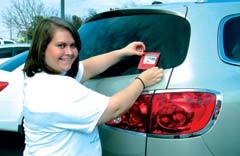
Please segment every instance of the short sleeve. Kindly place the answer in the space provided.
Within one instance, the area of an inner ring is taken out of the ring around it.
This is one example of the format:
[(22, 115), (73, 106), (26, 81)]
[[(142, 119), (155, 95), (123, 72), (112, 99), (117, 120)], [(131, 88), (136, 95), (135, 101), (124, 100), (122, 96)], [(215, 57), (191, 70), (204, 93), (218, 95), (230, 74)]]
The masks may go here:
[(109, 102), (109, 97), (90, 89), (86, 87), (76, 80), (70, 77), (56, 75), (38, 74), (32, 79), (28, 79), (27, 87), (25, 87), (25, 96), (27, 103), (24, 105), (26, 109), (25, 114), (26, 120), (31, 120), (32, 123), (36, 123), (42, 127), (49, 130), (57, 128), (58, 130), (68, 129), (80, 131), (84, 133), (91, 133), (97, 125), (98, 120), (102, 115), (106, 108)]
[(82, 61), (80, 61), (79, 64), (79, 69), (77, 74), (75, 78), (77, 81), (81, 81), (81, 78), (82, 80), (84, 70)]

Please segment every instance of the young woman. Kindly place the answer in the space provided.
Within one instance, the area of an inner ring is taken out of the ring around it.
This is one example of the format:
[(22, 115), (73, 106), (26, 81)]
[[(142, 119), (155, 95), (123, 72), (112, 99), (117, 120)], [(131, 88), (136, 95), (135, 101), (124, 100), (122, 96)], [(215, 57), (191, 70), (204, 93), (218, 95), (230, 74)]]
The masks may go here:
[(24, 156), (77, 156), (82, 155), (97, 156), (101, 156), (101, 146), (97, 126), (117, 117), (130, 108), (131, 106), (141, 93), (144, 88), (159, 82), (162, 78), (164, 70), (154, 67), (143, 72), (128, 86), (110, 97), (103, 95), (87, 88), (80, 83), (85, 81), (92, 77), (97, 75), (119, 61), (122, 57), (134, 55), (142, 55), (145, 49), (144, 43), (140, 42), (134, 42), (130, 43), (124, 48), (90, 58), (80, 62), (78, 53), (81, 48), (80, 38), (77, 31), (71, 23), (56, 17), (43, 19), (36, 28), (28, 56), (23, 70), (25, 75), (24, 90), (24, 113), (25, 145)]

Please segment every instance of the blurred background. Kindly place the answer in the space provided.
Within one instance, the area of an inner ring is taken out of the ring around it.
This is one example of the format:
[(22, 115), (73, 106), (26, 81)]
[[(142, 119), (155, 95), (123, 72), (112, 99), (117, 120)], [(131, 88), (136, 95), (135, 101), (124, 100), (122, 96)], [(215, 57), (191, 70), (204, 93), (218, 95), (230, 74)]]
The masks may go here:
[[(1, 0), (0, 13), (0, 38), (5, 39), (10, 39), (22, 43), (31, 41), (32, 33), (38, 21), (45, 17), (52, 16), (57, 16), (71, 20), (75, 24), (77, 28), (81, 26), (81, 23), (89, 17), (97, 13), (114, 9), (122, 8), (126, 8), (134, 6), (143, 5), (150, 5), (155, 1), (147, 0), (122, 0), (118, 1), (114, 0), (50, 0), (52, 1), (44, 0)], [(161, 2), (174, 2), (185, 1), (195, 1), (193, 0), (162, 0)]]
[(119, 1), (113, 0), (50, 0), (52, 1), (44, 0), (1, 0), (0, 13), (0, 38), (7, 39), (11, 39), (17, 42), (28, 42), (31, 40), (31, 36), (34, 28), (38, 22), (40, 20), (45, 17), (52, 16), (57, 16), (71, 20), (78, 28), (84, 20), (94, 14), (104, 11), (120, 8), (125, 8), (133, 6), (140, 5), (151, 4), (151, 1), (147, 0), (123, 0)]

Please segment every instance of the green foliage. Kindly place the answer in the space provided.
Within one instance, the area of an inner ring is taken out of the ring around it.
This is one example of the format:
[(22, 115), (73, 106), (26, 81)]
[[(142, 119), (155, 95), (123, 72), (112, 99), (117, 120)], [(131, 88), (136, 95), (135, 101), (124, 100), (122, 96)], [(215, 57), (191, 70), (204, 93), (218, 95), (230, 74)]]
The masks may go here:
[(45, 18), (42, 16), (35, 16), (33, 19), (32, 23), (28, 29), (27, 27), (26, 35), (28, 39), (28, 40), (32, 40), (33, 33), (38, 23), (43, 19)]

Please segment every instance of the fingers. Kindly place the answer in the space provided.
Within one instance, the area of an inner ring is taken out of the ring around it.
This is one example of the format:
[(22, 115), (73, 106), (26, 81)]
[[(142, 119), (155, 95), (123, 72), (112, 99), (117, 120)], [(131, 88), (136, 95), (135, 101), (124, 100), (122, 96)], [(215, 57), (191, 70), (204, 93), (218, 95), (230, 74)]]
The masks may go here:
[(154, 67), (154, 71), (155, 70), (152, 74), (152, 75), (153, 82), (157, 82), (156, 83), (162, 80), (163, 74), (163, 69), (162, 68)]
[(156, 83), (162, 80), (163, 76), (163, 69), (159, 69), (159, 70), (155, 78), (156, 78)]
[(155, 84), (162, 80), (163, 76), (163, 69), (161, 68), (155, 67), (153, 67), (145, 71), (141, 74), (140, 75), (140, 76), (143, 80), (146, 85), (146, 86), (150, 86)]
[(134, 41), (134, 42), (129, 43), (126, 47), (122, 48), (122, 52), (126, 53), (125, 54), (125, 56), (128, 56), (137, 55), (141, 56), (146, 49), (146, 48), (143, 42), (138, 41)]
[(140, 52), (144, 52), (146, 49), (146, 48), (143, 42), (135, 42), (136, 46), (136, 51)]

